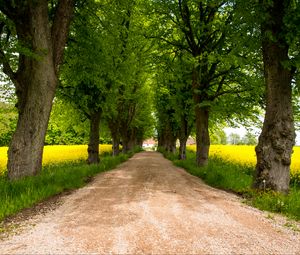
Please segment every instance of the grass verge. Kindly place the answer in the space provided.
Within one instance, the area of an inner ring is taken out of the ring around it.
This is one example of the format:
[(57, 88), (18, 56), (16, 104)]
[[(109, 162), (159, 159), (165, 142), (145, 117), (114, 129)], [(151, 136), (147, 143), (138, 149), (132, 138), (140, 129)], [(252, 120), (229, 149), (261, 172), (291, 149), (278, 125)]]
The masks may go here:
[(45, 199), (65, 191), (76, 189), (83, 186), (92, 177), (99, 173), (115, 168), (119, 164), (125, 161), (134, 154), (132, 153), (128, 154), (121, 154), (116, 157), (108, 156), (102, 157), (101, 163), (97, 165), (88, 165), (83, 161), (55, 164), (43, 167), (42, 173), (36, 176), (24, 178), (20, 180), (10, 182), (3, 176), (0, 177), (0, 221), (7, 217), (15, 214), (25, 208), (28, 208)]
[(270, 191), (262, 192), (256, 191), (251, 188), (253, 177), (253, 167), (225, 161), (226, 160), (216, 157), (211, 157), (208, 166), (202, 167), (196, 167), (195, 152), (187, 152), (187, 160), (178, 160), (177, 155), (171, 154), (163, 153), (165, 157), (172, 161), (175, 165), (183, 168), (193, 175), (199, 177), (211, 186), (236, 193), (244, 197), (247, 203), (262, 210), (283, 214), (293, 219), (300, 220), (300, 189), (299, 180), (292, 180), (289, 194), (285, 195)]

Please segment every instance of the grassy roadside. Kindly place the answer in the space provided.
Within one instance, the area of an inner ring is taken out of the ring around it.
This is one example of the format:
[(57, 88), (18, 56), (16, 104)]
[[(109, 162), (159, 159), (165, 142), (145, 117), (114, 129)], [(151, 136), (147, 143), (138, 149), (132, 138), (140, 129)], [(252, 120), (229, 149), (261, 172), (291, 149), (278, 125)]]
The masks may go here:
[(195, 163), (195, 152), (187, 152), (187, 160), (178, 160), (176, 155), (162, 153), (177, 166), (184, 168), (190, 173), (201, 178), (208, 184), (215, 187), (236, 193), (244, 197), (247, 203), (262, 210), (283, 214), (293, 219), (300, 220), (300, 183), (298, 179), (292, 180), (290, 192), (288, 195), (284, 195), (270, 191), (266, 192), (259, 192), (251, 189), (252, 179), (254, 169), (252, 167), (235, 163), (228, 162), (222, 159), (215, 157), (211, 157), (208, 166), (204, 167), (197, 167)]
[(3, 176), (0, 177), (0, 221), (7, 217), (15, 214), (25, 208), (31, 207), (39, 202), (64, 191), (76, 189), (85, 185), (88, 180), (97, 174), (114, 168), (121, 163), (125, 161), (135, 153), (128, 154), (121, 154), (117, 157), (107, 156), (103, 156), (100, 165), (88, 165), (83, 161), (54, 164), (43, 167), (42, 173), (33, 177), (27, 177), (17, 181), (10, 182)]

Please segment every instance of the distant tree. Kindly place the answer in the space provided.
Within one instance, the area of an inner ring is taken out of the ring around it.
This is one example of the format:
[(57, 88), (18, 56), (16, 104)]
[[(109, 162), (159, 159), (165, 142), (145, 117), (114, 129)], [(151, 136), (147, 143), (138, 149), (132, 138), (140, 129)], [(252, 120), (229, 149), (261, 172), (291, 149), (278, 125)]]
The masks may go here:
[(210, 136), (211, 140), (211, 144), (220, 144), (224, 145), (227, 144), (227, 137), (225, 131), (222, 129), (214, 129), (210, 131), (211, 135)]
[(248, 145), (257, 145), (258, 141), (257, 137), (249, 131), (247, 131), (247, 132), (242, 139), (242, 143)]
[(230, 144), (236, 145), (241, 144), (241, 139), (240, 135), (235, 133), (232, 133), (230, 134), (228, 139)]
[(69, 102), (56, 98), (52, 109), (48, 127), (46, 135), (45, 143), (46, 145), (63, 144), (87, 144), (89, 136), (89, 124), (87, 118), (75, 108)]
[(174, 106), (171, 102), (174, 95), (170, 87), (169, 81), (167, 78), (166, 80), (158, 78), (157, 84), (155, 90), (155, 104), (156, 112), (157, 124), (158, 148), (168, 152), (175, 153), (176, 151), (176, 144), (177, 136), (179, 128), (179, 124), (175, 117), (175, 111)]

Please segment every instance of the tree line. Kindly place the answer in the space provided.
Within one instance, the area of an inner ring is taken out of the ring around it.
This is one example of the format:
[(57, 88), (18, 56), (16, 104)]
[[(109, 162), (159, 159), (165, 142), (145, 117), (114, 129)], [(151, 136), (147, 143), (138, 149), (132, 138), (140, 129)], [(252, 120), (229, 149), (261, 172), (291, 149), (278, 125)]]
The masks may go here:
[(4, 72), (14, 85), (17, 100), (18, 120), (9, 148), (8, 157), (8, 178), (13, 179), (38, 173), (41, 169), (43, 148), (53, 101), (60, 100), (75, 107), (89, 123), (88, 163), (99, 163), (98, 143), (101, 121), (106, 122), (113, 140), (114, 154), (118, 154), (121, 140), (125, 152), (140, 144), (151, 128), (151, 123), (155, 123), (159, 147), (170, 152), (176, 152), (176, 139), (180, 140), (179, 157), (185, 160), (186, 140), (193, 131), (196, 135), (196, 164), (202, 166), (208, 164), (210, 141), (210, 129), (218, 128), (225, 122), (256, 122), (261, 114), (265, 113), (262, 131), (256, 148), (257, 160), (254, 187), (260, 189), (266, 188), (288, 193), (291, 154), (295, 139), (294, 114), (297, 110), (299, 63), (299, 33), (300, 5), (298, 0), (262, 0), (256, 1), (224, 0), (175, 0), (171, 1), (155, 0), (105, 0), (101, 1), (67, 0), (12, 1), (0, 0), (1, 21), (0, 25), (1, 39), (0, 59)]
[[(174, 152), (176, 137), (180, 140), (182, 148), (194, 125), (196, 136), (196, 162), (198, 166), (204, 166), (208, 164), (210, 142), (209, 127), (231, 119), (242, 121), (246, 118), (254, 120), (263, 110), (265, 114), (263, 126), (256, 149), (257, 161), (253, 187), (260, 189), (271, 189), (285, 193), (289, 191), (290, 166), (292, 149), (295, 143), (295, 133), (293, 108), (296, 108), (298, 82), (299, 60), (299, 28), (296, 24), (299, 20), (299, 10), (300, 6), (298, 1), (244, 1), (199, 1), (195, 0), (161, 1), (157, 0), (150, 3), (154, 10), (153, 23), (154, 30), (148, 37), (158, 41), (160, 52), (157, 56), (160, 60), (159, 64), (163, 70), (161, 75), (157, 75), (157, 104), (159, 124), (158, 128), (159, 146), (166, 151)], [(180, 158), (185, 159), (184, 150), (180, 149)]]

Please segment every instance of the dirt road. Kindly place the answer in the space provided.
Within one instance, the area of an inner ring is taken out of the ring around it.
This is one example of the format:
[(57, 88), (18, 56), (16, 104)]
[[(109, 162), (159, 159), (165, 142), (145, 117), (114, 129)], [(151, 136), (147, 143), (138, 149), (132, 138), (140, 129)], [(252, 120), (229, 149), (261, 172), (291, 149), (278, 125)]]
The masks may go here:
[(231, 194), (208, 187), (199, 179), (188, 174), (184, 170), (175, 167), (158, 153), (152, 152), (143, 152), (137, 154), (131, 159), (114, 170), (99, 175), (87, 186), (63, 198), (60, 206), (44, 215), (37, 216), (29, 222), (35, 226), (28, 226), (23, 232), (8, 239), (0, 242), (0, 254), (46, 254), (103, 253), (132, 254), (148, 253), (155, 254), (266, 254), (300, 254), (300, 233), (293, 231), (272, 219), (266, 218), (267, 214), (242, 204), (240, 199)]

